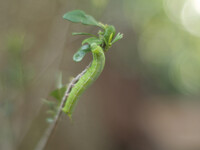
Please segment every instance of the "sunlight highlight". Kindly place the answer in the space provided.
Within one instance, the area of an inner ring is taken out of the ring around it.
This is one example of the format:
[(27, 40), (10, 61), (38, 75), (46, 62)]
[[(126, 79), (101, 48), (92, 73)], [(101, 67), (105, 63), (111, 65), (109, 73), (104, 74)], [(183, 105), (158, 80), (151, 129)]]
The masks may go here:
[(189, 0), (187, 1), (186, 1), (182, 10), (181, 19), (182, 19), (182, 23), (186, 30), (192, 34), (196, 36), (200, 37), (200, 0)]
[(198, 14), (200, 15), (200, 0), (193, 0), (193, 6)]

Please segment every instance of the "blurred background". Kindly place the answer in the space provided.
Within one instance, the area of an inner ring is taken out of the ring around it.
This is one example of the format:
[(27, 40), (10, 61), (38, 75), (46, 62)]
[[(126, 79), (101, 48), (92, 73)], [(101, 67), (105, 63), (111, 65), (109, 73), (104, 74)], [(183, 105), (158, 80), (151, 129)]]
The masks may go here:
[(106, 64), (105, 69), (100, 77), (82, 96), (73, 114), (73, 124), (64, 113), (57, 128), (46, 149), (51, 150), (132, 150), (200, 150), (200, 144), (200, 28), (200, 0), (56, 0), (52, 1), (48, 0), (5, 0), (0, 0), (0, 150), (33, 150), (49, 125), (46, 121), (48, 108), (41, 99), (52, 99), (48, 94), (56, 88), (58, 79), (62, 71), (63, 84), (67, 84), (72, 76), (74, 77), (84, 69), (93, 58), (89, 54), (80, 64), (72, 61), (72, 56), (80, 46), (84, 36), (72, 36), (71, 32), (84, 32), (97, 33), (99, 29), (95, 27), (90, 27), (79, 24), (74, 24), (62, 19), (63, 14), (74, 9), (80, 9), (93, 16), (101, 22), (115, 25), (118, 32), (124, 33), (124, 38), (112, 46), (111, 50), (106, 53)]

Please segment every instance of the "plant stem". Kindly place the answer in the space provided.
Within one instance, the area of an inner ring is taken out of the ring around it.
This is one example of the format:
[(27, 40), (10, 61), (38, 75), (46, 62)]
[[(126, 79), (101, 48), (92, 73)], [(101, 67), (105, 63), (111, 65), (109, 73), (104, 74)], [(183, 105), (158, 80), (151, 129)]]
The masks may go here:
[(60, 105), (56, 115), (54, 119), (53, 123), (51, 123), (45, 132), (43, 136), (39, 142), (36, 148), (34, 149), (37, 150), (44, 150), (48, 144), (48, 143), (54, 132), (56, 128), (62, 113), (62, 109), (64, 106), (66, 102), (68, 96), (75, 83), (82, 77), (87, 70), (89, 68), (90, 64), (79, 74), (70, 82), (68, 87), (63, 97)]

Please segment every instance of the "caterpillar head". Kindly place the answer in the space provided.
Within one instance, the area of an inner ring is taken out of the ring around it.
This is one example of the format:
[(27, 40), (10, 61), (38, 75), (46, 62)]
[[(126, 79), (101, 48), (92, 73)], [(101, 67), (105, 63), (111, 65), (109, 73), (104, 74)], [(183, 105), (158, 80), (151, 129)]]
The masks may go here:
[(102, 48), (98, 45), (96, 43), (92, 43), (91, 46), (91, 50), (92, 52), (97, 54), (101, 52)]

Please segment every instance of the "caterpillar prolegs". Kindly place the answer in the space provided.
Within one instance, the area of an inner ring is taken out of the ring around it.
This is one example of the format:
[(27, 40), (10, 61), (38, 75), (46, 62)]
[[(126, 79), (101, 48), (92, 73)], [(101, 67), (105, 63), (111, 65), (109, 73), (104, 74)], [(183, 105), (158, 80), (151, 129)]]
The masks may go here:
[(104, 67), (105, 61), (105, 57), (103, 49), (99, 46), (95, 44), (92, 44), (91, 47), (91, 51), (93, 56), (93, 60), (90, 66), (87, 70), (80, 78), (75, 84), (72, 88), (67, 98), (67, 100), (62, 110), (70, 117), (71, 117), (72, 113), (79, 98), (84, 91), (98, 78), (102, 71)]

